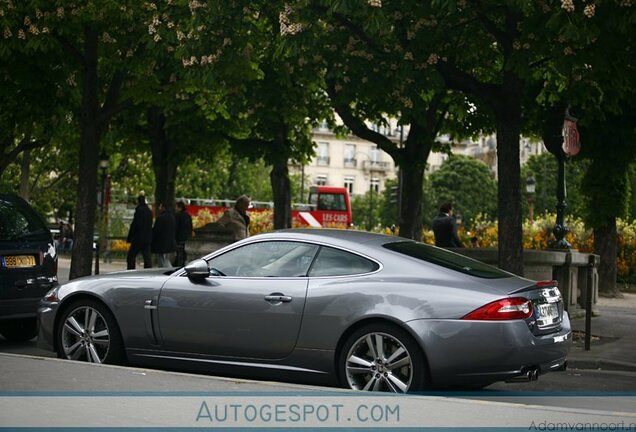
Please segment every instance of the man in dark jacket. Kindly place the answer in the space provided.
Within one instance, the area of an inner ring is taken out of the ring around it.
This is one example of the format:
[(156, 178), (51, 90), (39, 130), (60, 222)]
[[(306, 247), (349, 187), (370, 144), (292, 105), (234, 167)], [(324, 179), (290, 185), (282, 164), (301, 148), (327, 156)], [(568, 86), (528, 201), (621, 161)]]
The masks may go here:
[(137, 199), (138, 204), (135, 211), (134, 217), (129, 230), (127, 241), (130, 245), (127, 257), (127, 269), (135, 269), (136, 265), (136, 257), (140, 251), (144, 259), (144, 268), (152, 268), (151, 252), (152, 230), (152, 213), (146, 203), (145, 197), (142, 193)]
[(176, 224), (176, 234), (177, 252), (175, 262), (175, 267), (180, 267), (184, 266), (187, 260), (187, 255), (185, 249), (185, 242), (190, 239), (192, 235), (192, 218), (188, 213), (184, 202), (178, 201), (176, 204), (176, 212), (175, 216)]
[(455, 219), (453, 215), (452, 205), (449, 201), (440, 206), (439, 214), (433, 219), (432, 227), (435, 237), (435, 245), (441, 247), (464, 247), (458, 236), (457, 231), (457, 227)]
[(176, 251), (176, 245), (175, 233), (176, 225), (174, 216), (166, 209), (162, 202), (159, 206), (159, 212), (152, 230), (152, 252), (155, 253), (158, 267), (170, 267), (171, 265), (168, 255)]

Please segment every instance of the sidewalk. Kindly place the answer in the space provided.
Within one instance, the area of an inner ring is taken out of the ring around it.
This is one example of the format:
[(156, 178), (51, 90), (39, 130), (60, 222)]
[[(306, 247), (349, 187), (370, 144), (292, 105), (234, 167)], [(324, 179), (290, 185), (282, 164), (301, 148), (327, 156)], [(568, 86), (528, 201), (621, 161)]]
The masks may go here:
[[(596, 369), (629, 371), (636, 372), (636, 294), (625, 294), (623, 299), (600, 298), (595, 308), (600, 315), (592, 317), (592, 337), (590, 351), (584, 351), (585, 317), (572, 319), (572, 325), (574, 336), (574, 342), (568, 358), (568, 367), (578, 369)], [(100, 273), (105, 273), (126, 270), (126, 262), (119, 260), (105, 263), (100, 259)], [(70, 266), (70, 257), (60, 256), (59, 261), (59, 273), (60, 282), (68, 281), (68, 273)], [(138, 263), (137, 268), (142, 268), (144, 264)]]
[(590, 351), (584, 351), (585, 317), (572, 319), (572, 326), (575, 336), (573, 346), (568, 357), (568, 368), (614, 370), (631, 371), (636, 372), (636, 294), (624, 293), (624, 298), (618, 299), (600, 297), (596, 306), (599, 315), (592, 318), (591, 330), (592, 336)]

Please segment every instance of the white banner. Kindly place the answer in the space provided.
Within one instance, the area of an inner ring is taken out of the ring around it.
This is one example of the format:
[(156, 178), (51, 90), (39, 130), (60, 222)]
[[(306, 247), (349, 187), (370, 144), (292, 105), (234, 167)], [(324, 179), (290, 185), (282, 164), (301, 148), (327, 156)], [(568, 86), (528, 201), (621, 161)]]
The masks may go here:
[(314, 393), (237, 393), (222, 394), (156, 393), (138, 394), (94, 394), (62, 393), (44, 394), (6, 393), (0, 394), (0, 428), (38, 427), (55, 428), (81, 427), (86, 428), (120, 427), (223, 428), (314, 428), (321, 427), (374, 428), (511, 428), (530, 431), (559, 430), (636, 430), (636, 414), (573, 409), (432, 396), (398, 396), (371, 394), (352, 395), (341, 393), (328, 393), (318, 396)]

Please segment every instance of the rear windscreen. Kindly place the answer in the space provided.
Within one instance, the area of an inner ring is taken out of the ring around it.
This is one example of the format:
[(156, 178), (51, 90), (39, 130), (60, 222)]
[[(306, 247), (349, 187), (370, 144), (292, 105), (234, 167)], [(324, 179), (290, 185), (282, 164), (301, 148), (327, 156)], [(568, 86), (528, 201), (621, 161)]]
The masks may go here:
[(383, 247), (392, 251), (418, 259), (472, 276), (489, 279), (506, 278), (514, 276), (497, 268), (465, 256), (436, 247), (421, 243), (408, 241), (402, 242), (395, 242), (384, 244)]
[(50, 232), (41, 217), (35, 211), (22, 201), (16, 201), (0, 198), (0, 241), (9, 241), (21, 239), (48, 239), (50, 236)]

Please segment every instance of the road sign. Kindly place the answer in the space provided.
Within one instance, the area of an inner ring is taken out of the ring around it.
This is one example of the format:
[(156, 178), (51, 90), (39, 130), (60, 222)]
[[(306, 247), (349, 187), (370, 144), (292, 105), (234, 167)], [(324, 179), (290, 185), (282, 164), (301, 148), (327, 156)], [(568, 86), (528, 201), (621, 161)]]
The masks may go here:
[(566, 155), (571, 157), (578, 154), (580, 150), (580, 136), (576, 124), (576, 119), (565, 117), (562, 133), (563, 135), (563, 141), (562, 148)]

